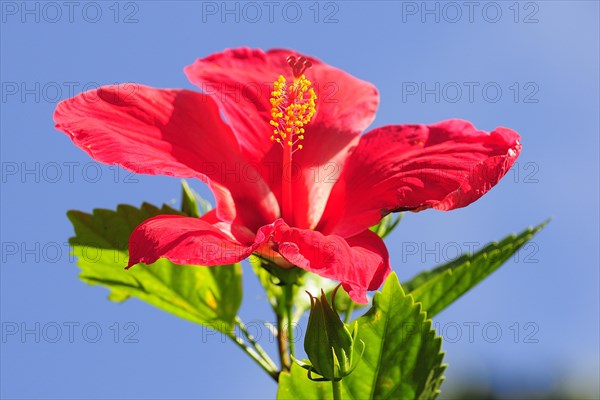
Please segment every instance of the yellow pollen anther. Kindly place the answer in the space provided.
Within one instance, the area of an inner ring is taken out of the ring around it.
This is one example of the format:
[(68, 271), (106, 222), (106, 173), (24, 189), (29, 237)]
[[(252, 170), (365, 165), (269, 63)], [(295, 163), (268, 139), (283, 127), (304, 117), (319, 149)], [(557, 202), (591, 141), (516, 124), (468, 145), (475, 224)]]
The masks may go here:
[[(285, 141), (289, 147), (295, 146), (298, 140), (303, 140), (305, 131), (304, 127), (310, 122), (316, 112), (316, 95), (311, 83), (302, 72), (308, 67), (310, 67), (310, 61), (303, 59), (288, 61), (292, 67), (294, 74), (294, 81), (288, 84), (284, 76), (280, 75), (273, 85), (272, 96), (270, 100), (271, 107), (271, 117), (270, 124), (274, 127), (271, 139), (283, 145)], [(300, 150), (303, 146), (298, 144), (293, 151)]]

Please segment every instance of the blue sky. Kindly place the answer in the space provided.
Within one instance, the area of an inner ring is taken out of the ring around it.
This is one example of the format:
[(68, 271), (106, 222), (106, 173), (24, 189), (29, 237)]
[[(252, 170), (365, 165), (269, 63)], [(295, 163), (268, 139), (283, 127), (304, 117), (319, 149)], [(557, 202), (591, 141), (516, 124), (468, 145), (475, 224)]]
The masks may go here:
[[(559, 384), (598, 393), (599, 353), (599, 141), (599, 6), (595, 1), (470, 2), (248, 2), (152, 1), (112, 2), (1, 2), (1, 130), (2, 184), (1, 211), (1, 397), (10, 398), (272, 398), (277, 387), (232, 344), (198, 327), (134, 299), (120, 305), (106, 301), (106, 289), (88, 287), (77, 279), (78, 271), (64, 244), (74, 231), (64, 213), (71, 209), (113, 208), (118, 204), (179, 202), (179, 180), (165, 177), (131, 176), (126, 172), (97, 164), (53, 127), (52, 114), (57, 102), (88, 87), (130, 81), (158, 87), (194, 89), (181, 70), (196, 59), (230, 47), (289, 47), (321, 59), (377, 85), (382, 101), (373, 126), (396, 123), (430, 123), (453, 117), (468, 119), (484, 130), (507, 125), (522, 134), (523, 151), (515, 167), (491, 192), (469, 207), (447, 213), (431, 211), (408, 215), (387, 241), (395, 271), (404, 279), (455, 255), (553, 217), (552, 222), (517, 257), (434, 320), (446, 338), (447, 391), (460, 382), (481, 382), (505, 393), (550, 389)], [(245, 299), (240, 313), (247, 322), (272, 317), (254, 276), (245, 267)], [(190, 184), (209, 199), (211, 193), (198, 181)], [(264, 331), (262, 343), (273, 352), (275, 346)], [(62, 331), (59, 339), (52, 343), (57, 327)]]

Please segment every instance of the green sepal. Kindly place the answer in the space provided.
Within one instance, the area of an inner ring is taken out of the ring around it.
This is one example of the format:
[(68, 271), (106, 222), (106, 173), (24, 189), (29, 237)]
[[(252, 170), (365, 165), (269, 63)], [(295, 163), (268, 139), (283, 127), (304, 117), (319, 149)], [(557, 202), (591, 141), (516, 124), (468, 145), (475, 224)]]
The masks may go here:
[[(331, 298), (335, 289), (335, 295), (333, 299), (335, 303), (335, 309), (339, 314), (365, 307), (368, 305), (354, 302), (343, 288), (337, 290), (339, 283), (310, 272), (306, 272), (300, 281), (301, 286), (297, 289), (299, 294), (303, 294), (307, 291), (312, 292), (323, 289), (327, 297)], [(294, 315), (294, 321), (298, 321), (305, 312), (309, 310), (311, 305), (310, 298), (302, 295), (298, 295), (294, 300), (294, 304), (296, 308)]]

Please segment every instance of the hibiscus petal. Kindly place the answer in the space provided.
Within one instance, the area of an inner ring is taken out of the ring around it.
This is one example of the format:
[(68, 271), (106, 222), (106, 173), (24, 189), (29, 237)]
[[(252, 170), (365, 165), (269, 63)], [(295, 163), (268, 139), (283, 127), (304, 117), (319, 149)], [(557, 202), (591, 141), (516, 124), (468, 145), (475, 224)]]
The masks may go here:
[(495, 185), (511, 167), (521, 151), (520, 136), (508, 128), (498, 128), (490, 133), (478, 130), (469, 122), (461, 120), (448, 120), (432, 125), (408, 125), (388, 126), (376, 129), (363, 136), (358, 146), (347, 160), (342, 175), (333, 189), (318, 229), (324, 232), (346, 236), (359, 232), (376, 223), (386, 214), (396, 211), (418, 211), (429, 208), (449, 210), (466, 206), (479, 198)]
[(116, 164), (136, 173), (157, 174), (187, 178), (195, 177), (209, 183), (217, 201), (219, 218), (230, 221), (235, 220), (253, 228), (257, 228), (274, 219), (279, 210), (276, 199), (262, 179), (257, 178), (252, 182), (241, 178), (238, 170), (246, 164), (233, 133), (220, 117), (217, 105), (210, 97), (193, 91), (156, 89), (136, 84), (124, 84), (102, 87), (59, 103), (54, 114), (57, 128), (68, 134), (74, 143), (96, 160), (108, 164)]
[[(367, 230), (346, 239), (348, 243), (355, 251), (375, 253), (381, 255), (382, 261), (374, 272), (367, 290), (377, 290), (384, 282), (391, 270), (388, 251), (382, 239), (375, 233), (367, 229)], [(345, 288), (348, 292), (348, 288)]]
[(196, 218), (168, 215), (161, 215), (144, 221), (132, 232), (129, 242), (129, 260), (127, 268), (141, 262), (151, 264), (163, 256), (176, 264), (189, 264), (210, 266), (236, 263), (246, 258), (262, 243), (268, 240), (275, 228), (273, 224), (260, 228), (253, 242), (242, 244), (231, 233), (233, 229), (222, 222), (211, 223), (213, 219), (210, 215), (205, 218)]
[(324, 277), (340, 281), (345, 289), (353, 300), (359, 303), (367, 303), (366, 291), (377, 289), (390, 271), (389, 258), (387, 250), (381, 239), (370, 231), (365, 232), (348, 239), (335, 235), (324, 235), (316, 231), (292, 228), (282, 223), (276, 228), (273, 240), (277, 250), (288, 262), (301, 268)]
[[(294, 170), (286, 173), (293, 179), (294, 215), (294, 225), (301, 227), (314, 227), (320, 218), (333, 184), (338, 177), (350, 147), (356, 143), (359, 134), (373, 121), (379, 100), (378, 93), (374, 86), (311, 57), (306, 57), (314, 64), (305, 73), (317, 91), (317, 114), (306, 127), (304, 149), (294, 155)], [(284, 75), (288, 80), (292, 79), (291, 70), (286, 61), (287, 56), (301, 56), (293, 50), (278, 49), (265, 52), (256, 49), (240, 48), (224, 51), (196, 61), (193, 65), (187, 67), (185, 71), (189, 79), (217, 101), (235, 132), (243, 152), (249, 159), (257, 162), (264, 180), (268, 182), (280, 201), (281, 200), (282, 148), (269, 140), (273, 129), (269, 124), (271, 106), (269, 101), (273, 83), (279, 75)]]

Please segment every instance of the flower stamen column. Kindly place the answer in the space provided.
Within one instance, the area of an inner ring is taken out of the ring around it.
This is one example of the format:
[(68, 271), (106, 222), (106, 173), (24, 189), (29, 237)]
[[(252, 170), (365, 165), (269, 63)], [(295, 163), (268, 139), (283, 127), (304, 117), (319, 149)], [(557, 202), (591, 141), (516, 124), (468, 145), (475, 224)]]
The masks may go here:
[(271, 95), (271, 119), (270, 123), (274, 128), (271, 140), (280, 144), (283, 148), (282, 169), (282, 217), (288, 224), (293, 225), (294, 221), (293, 212), (292, 183), (293, 170), (292, 157), (295, 152), (302, 150), (305, 130), (304, 126), (309, 123), (316, 111), (316, 95), (311, 83), (304, 74), (304, 70), (311, 67), (312, 63), (304, 57), (298, 57), (291, 56), (286, 59), (293, 72), (293, 83), (288, 84), (284, 76), (280, 75), (274, 83), (274, 89)]

